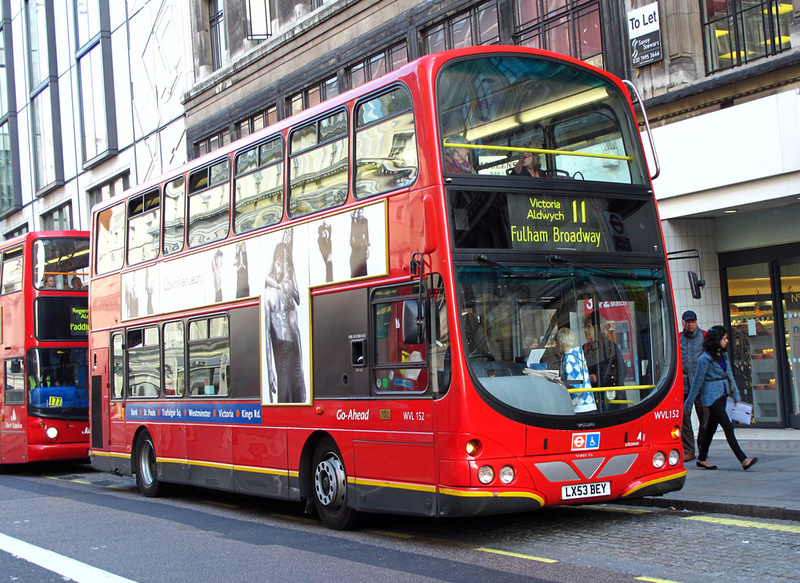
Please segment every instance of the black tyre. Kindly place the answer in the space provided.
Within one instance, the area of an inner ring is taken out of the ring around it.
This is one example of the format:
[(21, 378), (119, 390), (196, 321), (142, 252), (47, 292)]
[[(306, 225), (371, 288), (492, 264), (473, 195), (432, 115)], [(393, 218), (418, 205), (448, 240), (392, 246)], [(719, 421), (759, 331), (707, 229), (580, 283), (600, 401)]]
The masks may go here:
[(347, 476), (342, 457), (334, 441), (330, 438), (325, 438), (316, 445), (312, 465), (314, 492), (314, 504), (319, 517), (327, 527), (337, 530), (345, 530), (353, 527), (357, 521), (357, 512), (347, 505)]
[(165, 490), (164, 484), (159, 481), (157, 477), (156, 460), (156, 454), (152, 438), (148, 432), (144, 432), (139, 437), (135, 450), (135, 464), (136, 482), (138, 487), (143, 494), (148, 497), (157, 497), (163, 494)]

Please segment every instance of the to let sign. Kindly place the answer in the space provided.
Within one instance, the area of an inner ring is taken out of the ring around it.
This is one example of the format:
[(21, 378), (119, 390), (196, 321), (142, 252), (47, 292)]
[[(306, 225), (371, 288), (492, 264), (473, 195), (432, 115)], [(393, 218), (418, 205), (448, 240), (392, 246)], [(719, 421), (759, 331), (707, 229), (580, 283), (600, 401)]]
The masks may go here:
[(662, 47), (660, 29), (660, 20), (657, 2), (653, 3), (628, 13), (629, 35), (631, 46), (632, 63), (636, 68), (662, 60)]

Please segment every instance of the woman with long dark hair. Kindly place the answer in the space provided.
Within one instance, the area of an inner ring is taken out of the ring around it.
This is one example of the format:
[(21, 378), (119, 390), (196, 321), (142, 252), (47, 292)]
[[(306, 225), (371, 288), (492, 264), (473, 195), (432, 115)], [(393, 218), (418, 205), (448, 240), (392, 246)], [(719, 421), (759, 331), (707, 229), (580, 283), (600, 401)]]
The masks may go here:
[(714, 326), (707, 332), (702, 344), (703, 352), (697, 362), (697, 368), (691, 384), (691, 389), (685, 400), (684, 415), (689, 415), (696, 396), (700, 393), (702, 404), (710, 409), (708, 423), (699, 440), (699, 451), (696, 463), (698, 467), (710, 470), (718, 469), (716, 465), (710, 464), (706, 459), (713, 437), (718, 425), (722, 426), (729, 446), (742, 465), (743, 469), (747, 470), (758, 461), (758, 458), (748, 458), (739, 445), (734, 434), (733, 425), (726, 412), (726, 403), (729, 391), (736, 403), (742, 399), (736, 385), (726, 350), (728, 343), (728, 332), (723, 326)]

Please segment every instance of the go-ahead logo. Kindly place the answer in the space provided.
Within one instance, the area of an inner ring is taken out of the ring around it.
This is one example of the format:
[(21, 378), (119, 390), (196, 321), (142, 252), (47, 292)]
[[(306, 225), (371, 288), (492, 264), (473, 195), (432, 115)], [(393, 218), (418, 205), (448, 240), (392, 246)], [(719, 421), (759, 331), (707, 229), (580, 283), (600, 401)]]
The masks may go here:
[(595, 450), (599, 449), (600, 439), (600, 432), (591, 432), (589, 433), (576, 433), (572, 435), (571, 451)]

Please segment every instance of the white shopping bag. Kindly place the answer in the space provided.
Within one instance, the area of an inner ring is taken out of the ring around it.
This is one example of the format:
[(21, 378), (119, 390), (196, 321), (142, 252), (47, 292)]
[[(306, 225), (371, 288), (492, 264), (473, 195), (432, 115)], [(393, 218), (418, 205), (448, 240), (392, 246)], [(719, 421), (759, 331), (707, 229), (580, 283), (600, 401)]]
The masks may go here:
[(729, 417), (732, 421), (737, 421), (750, 426), (752, 415), (752, 405), (744, 402), (735, 403), (733, 399), (729, 397), (727, 400), (726, 410)]

